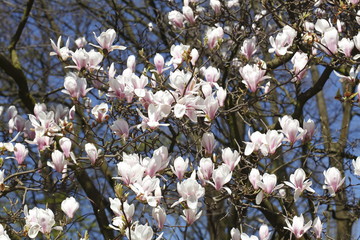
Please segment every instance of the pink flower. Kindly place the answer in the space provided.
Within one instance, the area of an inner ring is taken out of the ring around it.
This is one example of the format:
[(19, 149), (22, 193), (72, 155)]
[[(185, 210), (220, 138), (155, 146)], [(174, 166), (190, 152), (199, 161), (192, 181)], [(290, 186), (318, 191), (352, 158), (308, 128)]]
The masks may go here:
[[(121, 200), (117, 198), (111, 199), (113, 198), (109, 198), (110, 204), (110, 208), (116, 216), (120, 217), (126, 217), (126, 220), (130, 223), (134, 214), (135, 210), (135, 205), (133, 204), (129, 205), (127, 201), (122, 202)], [(125, 212), (125, 216), (124, 215)]]
[(114, 130), (115, 135), (116, 135), (124, 139), (126, 139), (129, 135), (129, 126), (127, 122), (123, 119), (120, 119), (120, 118), (113, 122), (113, 125), (110, 126), (110, 128), (113, 132)]
[(184, 217), (183, 215), (182, 218), (186, 221), (187, 225), (191, 225), (197, 220), (201, 217), (202, 211), (201, 211), (197, 213), (197, 208), (193, 209), (189, 208), (191, 209), (187, 209), (183, 210)]
[(51, 154), (52, 162), (47, 162), (47, 165), (56, 170), (57, 172), (62, 173), (63, 173), (67, 166), (67, 162), (64, 157), (63, 153), (58, 150), (56, 150)]
[(20, 143), (16, 143), (14, 148), (14, 152), (15, 158), (18, 164), (21, 165), (22, 165), (25, 159), (28, 154), (28, 149), (26, 149), (24, 145)]
[(213, 133), (204, 133), (202, 139), (202, 143), (201, 141), (202, 146), (205, 150), (205, 154), (207, 155), (211, 155), (215, 147), (215, 139)]
[(69, 95), (73, 98), (77, 100), (81, 97), (85, 97), (86, 95), (92, 88), (86, 88), (87, 86), (86, 79), (84, 78), (80, 78), (74, 73), (71, 72), (67, 74), (65, 78), (64, 85), (65, 90), (62, 90), (62, 92)]
[(265, 138), (266, 136), (266, 135), (257, 131), (253, 133), (250, 136), (250, 129), (248, 132), (249, 137), (251, 142), (244, 142), (246, 145), (245, 150), (244, 152), (245, 156), (249, 156), (252, 152), (257, 151), (258, 151), (264, 142), (266, 142)]
[(312, 138), (315, 132), (315, 124), (313, 120), (309, 119), (305, 123), (305, 119), (303, 123), (303, 128), (306, 132), (304, 136), (303, 134), (303, 138), (302, 140), (303, 142), (310, 141)]
[(59, 140), (59, 144), (66, 158), (70, 157), (71, 149), (71, 147), (72, 143), (70, 139), (65, 137), (63, 137)]
[(245, 39), (241, 48), (241, 53), (248, 59), (246, 60), (250, 60), (252, 56), (256, 53), (257, 50), (256, 45), (256, 38), (255, 36), (249, 39)]
[(290, 175), (290, 182), (286, 181), (284, 181), (285, 184), (289, 186), (295, 190), (294, 195), (294, 201), (296, 202), (303, 191), (306, 190), (312, 193), (316, 192), (310, 187), (312, 184), (313, 183), (309, 180), (305, 180), (306, 178), (306, 176), (304, 171), (301, 167), (294, 172), (295, 173)]
[(270, 236), (269, 230), (267, 225), (266, 224), (262, 224), (259, 230), (259, 234), (260, 240), (269, 240)]
[(121, 50), (125, 50), (126, 48), (126, 47), (118, 45), (112, 45), (116, 37), (116, 33), (114, 29), (109, 29), (105, 32), (102, 32), (98, 38), (95, 33), (95, 32), (93, 33), (96, 40), (100, 46), (99, 46), (92, 44), (91, 45), (95, 47), (100, 48), (107, 51), (105, 52), (108, 53), (116, 49)]
[(93, 165), (96, 163), (97, 157), (98, 159), (100, 152), (101, 154), (101, 149), (97, 150), (94, 144), (90, 143), (86, 143), (85, 146), (85, 150), (87, 154), (92, 165)]
[(283, 28), (282, 32), (278, 33), (275, 39), (274, 39), (272, 35), (269, 39), (272, 48), (269, 49), (269, 53), (271, 53), (275, 52), (276, 55), (280, 55), (281, 56), (286, 54), (289, 47), (291, 47), (292, 44), (295, 37), (296, 37), (297, 33), (294, 29), (287, 25)]
[(194, 66), (195, 66), (197, 59), (198, 61), (199, 55), (198, 50), (194, 48), (193, 48), (190, 53), (191, 60), (191, 64)]
[(74, 197), (69, 197), (62, 201), (61, 206), (62, 211), (70, 218), (73, 218), (75, 213), (79, 208), (80, 205), (79, 204), (75, 199)]
[(158, 74), (162, 74), (164, 66), (164, 60), (163, 56), (158, 53), (157, 52), (154, 58), (154, 64), (156, 68), (156, 70)]
[(337, 29), (334, 27), (329, 27), (331, 28), (327, 28), (324, 32), (324, 35), (322, 39), (321, 40), (321, 44), (327, 48), (323, 48), (326, 53), (329, 54), (336, 54), (338, 50), (338, 46), (339, 36)]
[(76, 46), (79, 48), (84, 48), (86, 46), (87, 42), (85, 37), (80, 37), (76, 39), (75, 42)]
[(230, 233), (231, 235), (231, 240), (241, 240), (241, 234), (239, 230), (240, 229), (235, 228), (232, 228)]
[(213, 10), (214, 11), (216, 15), (220, 14), (221, 10), (221, 4), (219, 0), (210, 0), (210, 5)]
[(228, 165), (224, 164), (223, 164), (213, 171), (212, 178), (214, 182), (214, 184), (211, 183), (215, 188), (218, 191), (223, 188), (230, 194), (231, 194), (231, 190), (228, 188), (223, 186), (230, 181), (232, 176), (232, 172)]
[(345, 181), (345, 177), (341, 179), (341, 175), (340, 171), (336, 168), (334, 167), (332, 167), (327, 170), (323, 170), (325, 171), (323, 173), (325, 177), (325, 184), (327, 184), (323, 186), (324, 189), (328, 189), (330, 196), (334, 197), (335, 196), (337, 191), (339, 190), (341, 186), (344, 182)]
[(156, 221), (158, 225), (156, 226), (160, 229), (163, 229), (166, 219), (166, 213), (165, 209), (159, 206), (156, 206), (158, 207), (152, 209), (152, 216)]
[(216, 114), (219, 107), (219, 104), (216, 98), (215, 98), (211, 95), (207, 97), (204, 102), (204, 109), (206, 121), (211, 121), (215, 119)]
[(200, 161), (199, 166), (197, 172), (197, 174), (198, 178), (201, 180), (203, 187), (208, 179), (209, 181), (212, 176), (214, 169), (214, 165), (211, 159), (209, 158), (202, 158)]
[(213, 85), (219, 80), (220, 76), (220, 70), (211, 66), (209, 66), (204, 72), (205, 78), (207, 82), (211, 83), (211, 85)]
[(222, 150), (222, 160), (225, 164), (229, 166), (230, 170), (233, 171), (234, 169), (238, 164), (241, 158), (238, 152), (238, 151), (235, 150), (234, 153), (230, 148), (226, 148)]
[(249, 236), (245, 233), (242, 233), (241, 236), (241, 240), (259, 240), (257, 239), (259, 238), (254, 235)]
[(59, 59), (63, 60), (61, 61), (66, 61), (67, 58), (71, 56), (70, 55), (71, 52), (68, 47), (69, 47), (69, 37), (64, 47), (61, 47), (61, 35), (58, 39), (56, 46), (54, 42), (52, 39), (50, 39), (52, 48), (53, 48), (54, 52), (50, 52), (50, 56), (55, 56), (57, 55)]
[(195, 22), (196, 17), (194, 17), (194, 13), (192, 9), (190, 8), (192, 7), (187, 6), (183, 6), (182, 11), (183, 11), (183, 15), (185, 18), (190, 24), (194, 24)]
[(100, 104), (95, 106), (94, 107), (91, 111), (91, 113), (95, 116), (95, 120), (100, 123), (105, 121), (106, 119), (107, 121), (108, 115), (107, 117), (108, 105), (104, 102)]
[(206, 35), (208, 47), (211, 49), (213, 49), (218, 43), (223, 38), (224, 32), (222, 28), (223, 27), (218, 27), (208, 31)]
[(322, 229), (322, 225), (321, 221), (319, 217), (318, 217), (314, 220), (313, 225), (313, 229), (315, 233), (315, 235), (317, 239), (321, 239)]
[(300, 52), (296, 52), (291, 61), (293, 64), (293, 72), (295, 77), (294, 77), (293, 81), (297, 81), (298, 82), (305, 77), (307, 71), (306, 66), (308, 62), (308, 58), (307, 54)]
[(257, 64), (251, 65), (248, 64), (243, 67), (241, 67), (239, 71), (241, 76), (243, 79), (242, 81), (251, 92), (255, 92), (257, 90), (259, 83), (266, 79), (267, 79), (271, 78), (269, 76), (265, 76), (266, 72), (266, 65), (263, 61), (261, 68)]
[(261, 181), (262, 176), (260, 174), (259, 170), (254, 168), (253, 167), (250, 173), (249, 172), (249, 177), (248, 177), (250, 182), (255, 190), (259, 189), (258, 182)]
[(287, 115), (286, 114), (283, 118), (279, 118), (279, 121), (282, 128), (282, 131), (286, 137), (286, 139), (284, 140), (288, 141), (293, 145), (297, 140), (302, 139), (303, 135), (306, 133), (300, 126), (299, 128), (299, 121), (295, 119), (292, 119), (292, 117)]
[(279, 189), (284, 186), (283, 185), (283, 184), (276, 185), (277, 183), (277, 177), (275, 174), (271, 174), (265, 173), (262, 177), (261, 181), (259, 181), (258, 180), (257, 185), (263, 190), (259, 192), (256, 197), (256, 204), (260, 204), (261, 203), (264, 196), (264, 193), (269, 194), (273, 193), (274, 191)]
[(287, 218), (285, 221), (287, 225), (288, 226), (283, 228), (286, 229), (290, 231), (294, 234), (297, 239), (302, 237), (310, 228), (312, 223), (312, 221), (309, 221), (304, 227), (304, 219), (302, 214), (301, 213), (300, 217), (294, 216), (292, 226)]
[(354, 158), (352, 162), (354, 169), (354, 174), (358, 176), (360, 176), (360, 157), (357, 157), (356, 161)]
[(199, 198), (203, 197), (205, 193), (205, 189), (196, 181), (195, 177), (195, 171), (194, 171), (191, 176), (191, 177), (187, 179), (180, 183), (178, 181), (177, 186), (177, 190), (180, 195), (180, 199), (173, 204), (172, 207), (184, 201), (186, 201), (187, 205), (187, 207), (192, 209), (196, 209), (198, 205)]
[(175, 10), (174, 10), (170, 12), (169, 11), (168, 18), (170, 22), (169, 22), (170, 24), (175, 26), (179, 28), (183, 28), (184, 26), (184, 15), (179, 12)]
[(339, 51), (343, 53), (347, 57), (351, 57), (351, 53), (355, 45), (353, 41), (352, 41), (348, 38), (342, 38), (338, 43), (339, 47)]
[(177, 157), (174, 161), (174, 168), (172, 165), (171, 168), (173, 172), (177, 177), (180, 180), (182, 180), (185, 173), (188, 167), (189, 161), (189, 159), (184, 160), (182, 157)]

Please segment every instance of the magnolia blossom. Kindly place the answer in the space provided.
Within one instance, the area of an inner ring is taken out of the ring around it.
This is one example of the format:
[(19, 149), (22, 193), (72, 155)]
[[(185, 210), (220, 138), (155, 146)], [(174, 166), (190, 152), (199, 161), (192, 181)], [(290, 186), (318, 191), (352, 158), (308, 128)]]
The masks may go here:
[(274, 130), (268, 130), (268, 132), (266, 134), (264, 140), (263, 138), (263, 143), (260, 147), (261, 153), (265, 156), (267, 156), (275, 153), (277, 148), (281, 146), (282, 142), (284, 137), (282, 133), (278, 133), (278, 131)]
[(264, 193), (269, 194), (273, 193), (274, 191), (279, 189), (284, 186), (283, 185), (283, 184), (276, 185), (277, 183), (277, 176), (274, 174), (270, 174), (266, 173), (262, 176), (261, 181), (259, 181), (258, 180), (257, 185), (263, 190), (259, 192), (256, 197), (256, 204), (260, 204), (261, 203), (264, 196)]
[(214, 134), (210, 132), (211, 133), (205, 133), (203, 134), (201, 143), (203, 148), (205, 149), (205, 154), (207, 155), (211, 155), (215, 147), (215, 139)]
[(70, 52), (69, 47), (69, 38), (68, 38), (64, 47), (61, 47), (61, 35), (58, 39), (56, 46), (54, 42), (52, 39), (50, 39), (52, 48), (53, 48), (54, 52), (50, 52), (50, 56), (55, 56), (57, 55), (62, 61), (66, 61), (68, 57), (70, 57), (71, 50)]
[(200, 161), (199, 166), (197, 171), (197, 175), (203, 186), (206, 184), (206, 181), (211, 179), (214, 169), (214, 165), (211, 159), (209, 158), (202, 158)]
[(88, 52), (85, 49), (82, 48), (78, 49), (73, 53), (72, 54), (72, 59), (75, 64), (76, 65), (66, 66), (66, 68), (74, 68), (78, 70), (79, 71), (86, 69), (91, 70), (89, 71), (95, 70), (100, 68), (99, 65), (103, 59), (103, 55), (100, 53), (93, 50), (93, 49)]
[(298, 52), (297, 51), (293, 57), (292, 57), (291, 61), (293, 64), (293, 72), (295, 77), (294, 77), (293, 81), (297, 81), (298, 82), (305, 77), (305, 76), (307, 72), (306, 66), (308, 62), (308, 57), (306, 53)]
[(302, 237), (310, 228), (312, 224), (312, 221), (309, 221), (304, 227), (304, 219), (302, 214), (299, 216), (301, 217), (295, 216), (294, 215), (293, 222), (291, 225), (288, 219), (285, 219), (285, 221), (287, 225), (288, 226), (283, 228), (286, 229), (290, 231), (294, 234), (297, 239)]
[(86, 95), (92, 88), (86, 88), (87, 86), (86, 79), (84, 78), (80, 78), (74, 73), (71, 72), (67, 74), (64, 81), (64, 86), (65, 90), (62, 90), (62, 92), (69, 95), (73, 98), (77, 100), (81, 97), (85, 97)]
[[(153, 231), (151, 227), (146, 224), (147, 225), (142, 225), (137, 223), (139, 222), (136, 222), (131, 226), (130, 231), (126, 231), (126, 236), (127, 234), (128, 239), (137, 240), (151, 240), (153, 236)], [(131, 235), (131, 238), (128, 236)]]
[(80, 37), (76, 39), (75, 42), (76, 46), (79, 48), (84, 48), (87, 43), (87, 41), (85, 37)]
[(113, 125), (110, 126), (110, 128), (115, 134), (116, 135), (122, 138), (126, 139), (129, 135), (129, 126), (127, 122), (123, 119), (120, 119), (120, 118), (115, 121), (114, 121)]
[(213, 85), (219, 80), (220, 76), (220, 70), (211, 66), (209, 66), (209, 67), (205, 69), (204, 74), (205, 78), (207, 82), (211, 83), (211, 87)]
[(321, 239), (322, 229), (322, 225), (321, 221), (319, 217), (318, 217), (314, 220), (313, 225), (314, 226), (312, 226), (315, 233), (315, 235), (317, 239)]
[(266, 224), (262, 224), (259, 230), (259, 234), (260, 240), (268, 240), (270, 239), (270, 235), (268, 227)]
[(335, 27), (330, 27), (325, 29), (323, 37), (321, 40), (322, 47), (324, 51), (328, 54), (336, 54), (338, 50), (339, 33)]
[(302, 140), (303, 142), (310, 141), (312, 138), (315, 132), (315, 124), (313, 120), (309, 119), (305, 122), (305, 119), (303, 122), (303, 128), (306, 132), (303, 136)]
[(234, 228), (232, 228), (230, 232), (231, 236), (231, 240), (241, 240), (241, 234), (239, 230), (240, 229)]
[(104, 121), (108, 118), (107, 114), (108, 110), (108, 106), (107, 103), (102, 102), (101, 104), (94, 106), (92, 110), (91, 109), (91, 113), (95, 116), (95, 120), (100, 123)]
[(177, 177), (180, 180), (182, 180), (185, 173), (188, 167), (189, 161), (189, 159), (184, 160), (182, 157), (177, 157), (174, 162), (174, 166), (170, 166), (173, 172)]
[(160, 206), (156, 206), (158, 207), (152, 209), (152, 217), (156, 220), (157, 224), (157, 226), (159, 229), (163, 229), (166, 219), (166, 213), (165, 209)]
[(341, 175), (340, 171), (336, 168), (335, 167), (331, 167), (323, 172), (323, 173), (325, 177), (325, 184), (327, 184), (323, 186), (324, 189), (328, 189), (330, 196), (335, 196), (336, 194), (336, 193), (344, 182), (345, 181), (345, 177), (341, 179)]
[(69, 218), (73, 218), (75, 213), (79, 208), (80, 205), (79, 204), (74, 197), (69, 197), (62, 201), (61, 205), (61, 209)]
[(203, 197), (205, 193), (205, 189), (196, 181), (195, 176), (195, 171), (194, 171), (191, 176), (191, 177), (187, 179), (180, 183), (177, 183), (177, 190), (180, 195), (180, 199), (173, 204), (172, 207), (184, 201), (186, 201), (188, 207), (192, 209), (196, 209), (198, 205), (198, 202), (199, 198)]
[(98, 149), (98, 151), (93, 143), (86, 143), (85, 146), (85, 150), (91, 162), (91, 164), (95, 164), (97, 159), (98, 158), (100, 153), (101, 153), (101, 149)]
[(144, 174), (145, 170), (145, 169), (141, 164), (140, 166), (139, 158), (137, 154), (128, 155), (125, 153), (123, 153), (123, 161), (118, 163), (117, 165), (118, 171), (118, 175), (121, 177), (117, 177), (114, 179), (121, 179), (124, 183), (127, 186), (131, 184), (141, 180)]
[(356, 161), (354, 158), (352, 162), (354, 167), (354, 174), (358, 176), (360, 176), (360, 157), (357, 157)]
[(199, 55), (198, 50), (194, 48), (193, 48), (190, 53), (191, 61), (190, 61), (193, 66), (195, 66), (197, 59), (198, 61)]
[(275, 39), (272, 35), (269, 39), (272, 48), (269, 49), (269, 53), (271, 53), (275, 52), (276, 55), (280, 55), (280, 56), (284, 55), (289, 52), (288, 49), (292, 45), (293, 41), (297, 34), (297, 33), (294, 29), (287, 25), (283, 28), (282, 32), (278, 33)]
[(346, 57), (351, 57), (351, 53), (355, 45), (353, 41), (351, 39), (347, 38), (343, 38), (338, 42), (339, 50), (339, 51), (343, 53)]
[(156, 70), (158, 74), (162, 74), (162, 73), (164, 69), (164, 57), (158, 53), (157, 52), (154, 58), (154, 64), (156, 68)]
[(125, 50), (126, 48), (126, 47), (118, 45), (113, 45), (113, 43), (116, 37), (116, 33), (114, 29), (109, 29), (105, 32), (102, 32), (98, 38), (94, 31), (93, 33), (96, 40), (100, 46), (99, 46), (92, 44), (91, 45), (95, 47), (100, 48), (107, 51), (105, 52), (108, 53), (116, 49), (121, 50)]
[(298, 125), (300, 125), (298, 120), (292, 118), (291, 116), (286, 115), (282, 118), (279, 118), (279, 121), (282, 128), (282, 131), (286, 137), (286, 139), (285, 140), (290, 142), (293, 145), (297, 140), (302, 139), (303, 136), (306, 132)]
[(241, 236), (241, 240), (259, 240), (257, 239), (259, 238), (254, 235), (252, 235), (250, 236), (245, 233), (242, 233)]
[(197, 213), (198, 209), (197, 208), (193, 209), (190, 208), (183, 210), (183, 216), (180, 216), (186, 221), (187, 225), (191, 225), (197, 220), (201, 217), (202, 211), (201, 211)]
[(187, 6), (183, 6), (182, 11), (183, 11), (183, 15), (185, 18), (190, 24), (194, 24), (195, 22), (196, 16), (195, 18), (194, 13), (191, 7)]
[(21, 165), (22, 165), (25, 159), (28, 154), (28, 149), (26, 149), (24, 145), (20, 143), (16, 143), (14, 148), (14, 152), (15, 158), (18, 164)]
[(249, 128), (248, 135), (251, 142), (244, 142), (246, 145), (245, 150), (244, 152), (245, 156), (249, 156), (252, 152), (257, 151), (259, 150), (263, 143), (265, 143), (265, 137), (266, 135), (261, 133), (257, 131), (250, 134), (250, 130)]
[(0, 224), (0, 239), (3, 240), (11, 240), (7, 233), (2, 224)]
[(168, 23), (179, 28), (183, 28), (184, 26), (184, 15), (179, 12), (175, 10), (174, 10), (170, 12), (169, 11), (168, 18), (170, 22)]
[(208, 30), (208, 31), (206, 35), (207, 43), (209, 48), (212, 49), (217, 45), (220, 40), (222, 40), (224, 33), (223, 29), (222, 27), (218, 27), (213, 29)]
[(214, 11), (216, 15), (220, 14), (221, 10), (221, 4), (219, 0), (210, 0), (210, 5), (213, 10)]
[(289, 186), (295, 190), (294, 195), (294, 201), (297, 201), (299, 197), (304, 190), (306, 190), (312, 193), (316, 192), (310, 187), (312, 184), (313, 183), (309, 180), (305, 180), (306, 177), (305, 172), (301, 167), (294, 172), (295, 173), (290, 175), (290, 182), (286, 181), (284, 183)]
[(344, 75), (339, 73), (336, 71), (334, 71), (335, 74), (339, 77), (340, 77), (339, 81), (342, 82), (352, 82), (352, 83), (356, 82), (357, 76), (360, 71), (360, 67), (359, 65), (356, 69), (354, 66), (352, 66), (349, 72), (349, 76)]
[(237, 150), (233, 151), (229, 148), (226, 148), (222, 150), (222, 160), (225, 164), (229, 166), (230, 170), (233, 171), (234, 169), (238, 164), (241, 158)]
[[(25, 227), (30, 238), (36, 238), (36, 237), (39, 231), (40, 232), (46, 235), (50, 234), (51, 230), (52, 230), (55, 223), (54, 216), (54, 214), (51, 209), (41, 209), (36, 207), (28, 211), (28, 209), (26, 205), (25, 204), (24, 211), (26, 224)], [(53, 228), (57, 230), (62, 230), (61, 226)]]
[(118, 217), (124, 217), (124, 213), (125, 214), (126, 220), (130, 223), (134, 214), (135, 210), (135, 205), (133, 204), (128, 204), (127, 201), (122, 202), (121, 200), (117, 198), (111, 199), (113, 198), (109, 198), (110, 203), (110, 207), (114, 214)]
[(258, 182), (261, 181), (262, 176), (260, 174), (259, 170), (255, 168), (251, 168), (253, 169), (251, 170), (248, 177), (250, 182), (255, 190), (259, 189)]
[(62, 173), (67, 167), (67, 163), (68, 163), (65, 159), (64, 154), (58, 150), (56, 150), (51, 154), (52, 160), (52, 162), (47, 162), (47, 165), (56, 170), (57, 172)]
[(224, 185), (230, 181), (232, 176), (232, 172), (229, 166), (225, 164), (223, 164), (213, 171), (212, 178), (214, 182), (214, 184), (210, 182), (215, 188), (218, 191), (223, 188), (230, 194), (231, 194), (231, 192), (230, 188), (226, 187), (223, 187)]
[[(136, 193), (137, 197), (137, 199), (148, 204), (152, 207), (156, 207), (162, 197), (161, 192), (160, 184), (160, 180), (157, 178), (148, 175), (141, 179), (140, 179), (134, 183), (129, 185), (132, 190)], [(154, 194), (154, 193), (157, 189), (158, 190), (158, 194)]]
[(267, 79), (271, 78), (269, 76), (265, 76), (266, 72), (266, 66), (265, 62), (262, 62), (261, 69), (258, 64), (254, 64), (252, 65), (248, 64), (243, 67), (242, 66), (239, 70), (240, 74), (243, 79), (242, 81), (251, 92), (256, 92), (256, 91), (258, 87), (259, 83), (266, 79)]
[(253, 37), (249, 39), (245, 39), (241, 48), (241, 53), (248, 59), (246, 60), (250, 60), (252, 56), (256, 53), (257, 50), (256, 45), (256, 38), (254, 35)]
[(62, 150), (64, 155), (66, 158), (70, 157), (71, 153), (71, 149), (72, 143), (70, 139), (66, 137), (62, 137), (59, 141), (59, 144)]
[(0, 171), (0, 191), (1, 191), (5, 190), (5, 186), (4, 182), (5, 178), (4, 180), (5, 176), (4, 175), (5, 169), (1, 170)]

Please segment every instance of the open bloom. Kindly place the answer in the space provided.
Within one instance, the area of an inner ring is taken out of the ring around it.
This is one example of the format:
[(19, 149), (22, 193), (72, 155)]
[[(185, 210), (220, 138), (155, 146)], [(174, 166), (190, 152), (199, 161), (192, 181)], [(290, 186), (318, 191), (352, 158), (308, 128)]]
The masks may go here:
[(241, 236), (241, 240), (259, 240), (257, 239), (259, 238), (254, 235), (252, 235), (250, 236), (245, 233), (242, 233)]
[(290, 182), (286, 181), (284, 183), (289, 186), (295, 190), (294, 196), (294, 200), (297, 201), (299, 197), (304, 190), (306, 190), (313, 193), (316, 192), (310, 187), (312, 184), (313, 183), (309, 180), (305, 180), (306, 177), (305, 172), (301, 167), (294, 172), (295, 173), (290, 175)]
[(182, 157), (177, 157), (174, 161), (174, 166), (170, 166), (173, 172), (178, 178), (180, 180), (182, 180), (185, 173), (188, 167), (189, 161), (189, 159), (184, 160)]
[(123, 119), (118, 118), (110, 127), (110, 128), (115, 134), (116, 135), (125, 139), (126, 138), (129, 136), (129, 126), (127, 122)]
[(4, 231), (4, 228), (2, 224), (0, 224), (0, 239), (3, 240), (11, 240), (6, 231), (5, 229)]
[(61, 209), (69, 218), (73, 218), (75, 213), (79, 208), (80, 205), (79, 204), (74, 197), (69, 197), (62, 201), (61, 205)]
[(290, 231), (294, 234), (297, 239), (302, 237), (310, 228), (312, 224), (312, 221), (309, 221), (304, 227), (304, 219), (302, 214), (299, 216), (301, 217), (295, 216), (294, 215), (293, 222), (291, 225), (288, 219), (285, 219), (285, 221), (287, 225), (288, 226), (283, 228), (286, 229)]
[(54, 52), (50, 52), (50, 56), (56, 56), (56, 55), (63, 61), (64, 61), (69, 57), (71, 52), (68, 47), (69, 47), (69, 37), (64, 47), (59, 46), (61, 45), (61, 35), (58, 39), (56, 46), (54, 42), (52, 39), (50, 39), (52, 48), (53, 48)]
[(286, 115), (282, 118), (279, 118), (279, 121), (282, 128), (282, 131), (286, 137), (286, 139), (285, 140), (291, 142), (289, 143), (294, 144), (297, 140), (302, 139), (302, 136), (306, 133), (299, 125), (299, 121), (296, 119), (294, 119), (290, 116)]
[(252, 65), (248, 64), (243, 67), (241, 67), (239, 71), (241, 76), (243, 79), (242, 81), (251, 92), (255, 92), (257, 90), (259, 83), (266, 79), (267, 79), (271, 78), (269, 76), (265, 76), (266, 72), (266, 65), (263, 61), (261, 68), (256, 64)]
[(181, 202), (186, 201), (188, 207), (192, 209), (196, 209), (198, 205), (198, 202), (199, 198), (203, 197), (205, 193), (205, 189), (195, 180), (195, 171), (194, 171), (190, 178), (187, 179), (180, 183), (177, 183), (177, 190), (181, 197), (178, 201), (173, 204), (172, 206), (174, 206), (180, 203)]
[(95, 47), (100, 48), (107, 51), (107, 53), (108, 53), (116, 49), (121, 50), (125, 50), (126, 48), (126, 47), (118, 45), (113, 45), (113, 43), (116, 37), (116, 33), (114, 29), (109, 29), (105, 32), (102, 32), (98, 38), (95, 33), (95, 32), (93, 33), (96, 40), (100, 46), (95, 45), (91, 44), (91, 45)]
[(214, 182), (214, 184), (211, 183), (215, 188), (218, 191), (223, 188), (230, 194), (231, 194), (231, 190), (227, 187), (223, 187), (224, 185), (230, 181), (232, 176), (232, 172), (229, 166), (225, 164), (223, 164), (213, 171), (212, 178)]
[(327, 170), (326, 171), (325, 169), (323, 173), (325, 177), (325, 184), (327, 184), (323, 186), (324, 189), (328, 189), (329, 192), (331, 196), (335, 196), (336, 194), (336, 193), (344, 182), (345, 181), (345, 177), (341, 179), (341, 174), (340, 172), (337, 168), (333, 167), (332, 167)]
[(259, 181), (258, 180), (257, 185), (263, 190), (259, 192), (256, 197), (256, 204), (260, 204), (261, 203), (264, 196), (264, 193), (269, 194), (273, 193), (274, 191), (279, 189), (284, 186), (283, 185), (283, 184), (276, 185), (277, 183), (277, 177), (275, 174), (271, 174), (265, 173), (262, 177), (261, 181)]
[(183, 214), (185, 214), (181, 217), (187, 222), (187, 225), (191, 225), (197, 220), (201, 217), (202, 212), (201, 210), (198, 214), (197, 212), (198, 210), (197, 208), (193, 209), (190, 208), (188, 209), (183, 210)]
[[(27, 229), (28, 235), (31, 238), (36, 238), (36, 237), (39, 231), (40, 232), (46, 235), (50, 233), (55, 223), (54, 216), (54, 214), (51, 209), (41, 209), (36, 207), (28, 211), (27, 206), (25, 206), (24, 211), (26, 224), (25, 227)], [(59, 230), (63, 229), (61, 227), (56, 227), (55, 229)]]

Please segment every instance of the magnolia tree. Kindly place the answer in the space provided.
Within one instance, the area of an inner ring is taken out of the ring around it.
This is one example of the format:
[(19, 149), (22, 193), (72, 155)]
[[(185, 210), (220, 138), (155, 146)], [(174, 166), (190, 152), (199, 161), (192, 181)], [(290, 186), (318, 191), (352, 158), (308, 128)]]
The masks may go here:
[[(3, 105), (0, 109), (2, 124), (1, 144), (0, 200), (3, 207), (0, 216), (0, 239), (20, 239), (27, 237), (34, 239), (126, 239), (139, 240), (162, 239), (253, 239), (356, 239), (359, 235), (359, 199), (360, 153), (358, 147), (359, 95), (360, 12), (357, 0), (335, 1), (252, 1), (222, 0), (146, 1), (135, 3), (124, 1), (103, 1), (105, 11), (96, 3), (79, 1), (74, 5), (97, 19), (98, 28), (83, 36), (59, 26), (44, 2), (40, 4), (52, 29), (56, 29), (56, 37), (41, 43), (46, 46), (38, 56), (39, 61), (25, 62), (27, 56), (19, 45), (23, 36), (45, 33), (39, 28), (35, 29), (39, 8), (30, 0), (25, 6), (16, 28), (8, 39), (8, 52), (0, 52), (1, 74), (13, 84), (4, 83)], [(68, 15), (63, 22), (76, 21)], [(12, 94), (15, 85), (19, 94)], [(84, 21), (91, 18), (83, 14)], [(114, 16), (109, 18), (103, 11)]]

